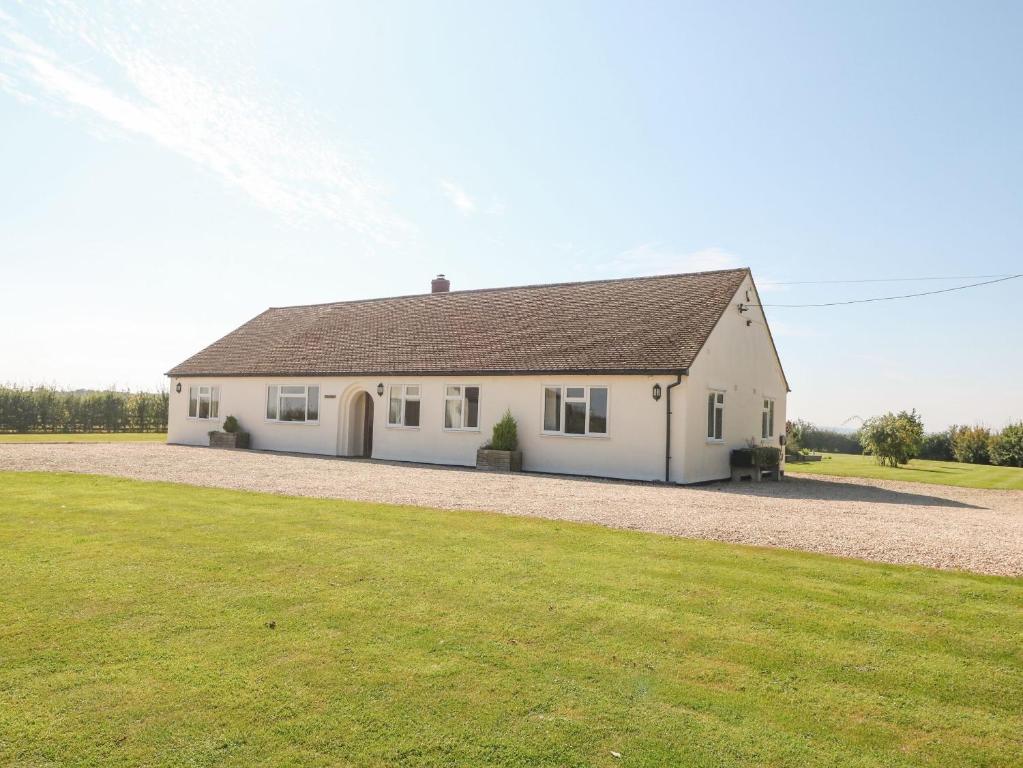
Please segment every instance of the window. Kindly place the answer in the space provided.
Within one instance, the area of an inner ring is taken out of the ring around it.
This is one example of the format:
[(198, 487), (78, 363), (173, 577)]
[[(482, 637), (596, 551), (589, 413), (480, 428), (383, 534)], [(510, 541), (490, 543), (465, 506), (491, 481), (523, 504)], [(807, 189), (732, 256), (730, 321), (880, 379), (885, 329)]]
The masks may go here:
[(608, 433), (608, 388), (604, 386), (595, 386), (591, 387), (577, 386), (548, 385), (544, 387), (543, 404), (543, 433), (553, 434), (602, 436)]
[(723, 439), (723, 422), (724, 400), (725, 396), (723, 392), (715, 392), (713, 391), (708, 394), (708, 412), (707, 435), (708, 440), (712, 440), (719, 441)]
[(389, 385), (388, 426), (420, 427), (420, 385), (403, 385)]
[(307, 423), (318, 422), (319, 394), (319, 386), (295, 385), (269, 385), (267, 389), (266, 414), (266, 419), (271, 421)]
[(762, 424), (762, 438), (769, 438), (774, 436), (774, 399), (763, 399)]
[(217, 419), (219, 415), (219, 387), (195, 385), (189, 387), (188, 417), (207, 420)]
[(479, 430), (479, 404), (480, 388), (476, 386), (449, 385), (445, 387), (444, 418), (444, 430)]

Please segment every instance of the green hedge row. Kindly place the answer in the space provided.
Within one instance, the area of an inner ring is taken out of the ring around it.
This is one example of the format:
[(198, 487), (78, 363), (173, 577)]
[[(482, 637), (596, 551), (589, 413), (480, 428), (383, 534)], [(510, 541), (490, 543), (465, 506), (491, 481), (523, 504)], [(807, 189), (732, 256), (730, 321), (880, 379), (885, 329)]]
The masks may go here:
[(45, 387), (25, 388), (4, 385), (0, 390), (0, 432), (37, 433), (114, 432), (165, 432), (167, 428), (168, 393), (78, 390), (74, 391), (59, 390)]

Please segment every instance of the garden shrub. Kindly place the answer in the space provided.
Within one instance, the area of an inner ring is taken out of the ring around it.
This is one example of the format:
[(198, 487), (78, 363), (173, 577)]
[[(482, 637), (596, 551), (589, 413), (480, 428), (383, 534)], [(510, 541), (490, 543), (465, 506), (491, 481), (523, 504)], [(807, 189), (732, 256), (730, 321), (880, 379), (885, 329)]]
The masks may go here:
[(924, 436), (919, 455), (919, 458), (934, 460), (951, 461), (955, 460), (955, 455), (953, 449), (951, 432), (947, 430), (942, 432), (928, 434)]
[(992, 464), (1003, 466), (1023, 467), (1023, 421), (1015, 424), (1011, 424), (1003, 429), (1001, 433), (992, 436), (989, 441), (989, 457)]
[(517, 425), (515, 420), (508, 409), (503, 416), (493, 427), (492, 438), (490, 442), (490, 448), (496, 450), (513, 451), (517, 450), (518, 445), (517, 438)]
[(223, 432), (232, 433), (238, 432), (240, 428), (238, 420), (233, 415), (229, 415), (225, 420), (223, 424)]
[(879, 463), (883, 465), (896, 466), (904, 464), (918, 455), (923, 441), (923, 426), (921, 417), (914, 410), (910, 412), (902, 411), (897, 414), (890, 413), (869, 419), (865, 422), (860, 432), (860, 440), (865, 452), (874, 455)]
[(981, 426), (968, 427), (964, 426), (955, 427), (951, 428), (953, 452), (956, 460), (963, 463), (984, 464), (989, 463), (989, 445), (991, 434), (989, 429)]

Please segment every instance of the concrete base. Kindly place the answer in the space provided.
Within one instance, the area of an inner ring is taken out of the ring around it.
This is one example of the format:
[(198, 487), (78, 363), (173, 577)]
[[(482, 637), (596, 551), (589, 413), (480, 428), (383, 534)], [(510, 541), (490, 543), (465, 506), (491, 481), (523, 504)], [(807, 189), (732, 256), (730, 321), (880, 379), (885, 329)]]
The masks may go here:
[(755, 482), (760, 482), (765, 479), (776, 481), (780, 481), (784, 474), (783, 470), (778, 467), (768, 468), (742, 467), (733, 467), (731, 471), (731, 477), (732, 481), (748, 480)]

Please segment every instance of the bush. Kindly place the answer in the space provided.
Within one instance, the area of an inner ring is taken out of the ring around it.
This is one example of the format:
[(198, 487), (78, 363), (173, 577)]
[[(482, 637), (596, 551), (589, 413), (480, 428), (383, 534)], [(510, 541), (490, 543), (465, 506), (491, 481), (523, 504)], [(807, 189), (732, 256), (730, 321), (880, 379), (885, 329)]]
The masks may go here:
[(1003, 466), (1023, 467), (1023, 422), (1006, 426), (1000, 434), (992, 436), (989, 441), (989, 457), (992, 464)]
[(517, 424), (509, 409), (498, 422), (494, 425), (490, 447), (495, 450), (513, 451), (517, 450)]
[(805, 422), (788, 420), (786, 423), (786, 447), (788, 452), (795, 453), (800, 451), (803, 446), (803, 426)]
[(860, 440), (864, 451), (875, 456), (878, 462), (883, 465), (896, 466), (904, 464), (918, 455), (923, 441), (923, 426), (921, 418), (914, 410), (910, 412), (903, 411), (898, 414), (889, 413), (866, 421), (860, 433)]
[(732, 467), (743, 468), (777, 468), (780, 464), (781, 452), (779, 448), (762, 446), (752, 446), (747, 448), (731, 450), (730, 463)]
[(924, 436), (919, 455), (920, 458), (933, 460), (952, 461), (955, 459), (952, 442), (951, 432), (947, 430), (943, 432), (928, 434)]
[(954, 426), (950, 430), (954, 455), (956, 460), (963, 463), (984, 464), (989, 463), (989, 444), (991, 437), (990, 430), (980, 426), (968, 427), (962, 426), (958, 427)]
[(238, 432), (240, 428), (238, 420), (233, 415), (229, 415), (225, 420), (223, 424), (223, 432), (232, 433)]

